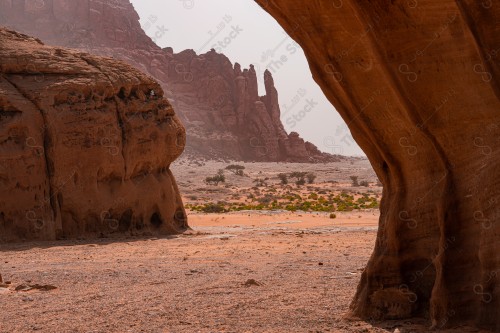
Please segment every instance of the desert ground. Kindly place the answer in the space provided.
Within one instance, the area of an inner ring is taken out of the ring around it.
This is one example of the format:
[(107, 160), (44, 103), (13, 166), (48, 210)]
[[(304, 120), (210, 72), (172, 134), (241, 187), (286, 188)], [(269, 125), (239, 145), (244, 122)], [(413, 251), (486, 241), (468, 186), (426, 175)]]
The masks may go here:
[[(205, 178), (234, 163), (230, 161), (197, 161), (183, 157), (172, 166), (188, 207), (199, 207), (187, 212), (192, 230), (181, 235), (162, 237), (134, 237), (1, 245), (0, 271), (3, 279), (0, 289), (0, 332), (309, 332), (428, 332), (428, 322), (422, 319), (378, 323), (345, 319), (346, 314), (362, 272), (374, 246), (379, 214), (377, 208), (355, 209), (357, 198), (381, 196), (381, 189), (366, 159), (355, 159), (327, 164), (239, 163), (245, 167), (243, 177), (225, 171), (226, 181), (217, 185), (204, 184)], [(316, 173), (314, 184), (281, 184), (276, 174), (298, 171)], [(257, 207), (262, 202), (267, 207), (271, 202), (259, 200), (269, 195), (269, 189), (278, 203), (295, 193), (294, 199), (281, 206), (289, 209), (268, 210)], [(330, 197), (343, 211), (319, 211), (318, 201), (329, 207)], [(224, 208), (224, 212), (206, 213), (202, 209), (208, 203), (215, 203)], [(296, 206), (308, 200), (313, 202), (311, 211), (294, 210)], [(352, 186), (351, 175), (369, 182), (368, 186)], [(443, 332), (483, 332), (476, 329), (457, 327)], [(256, 183), (255, 179), (266, 179), (266, 184)], [(251, 210), (239, 210), (242, 204)]]
[[(377, 178), (367, 159), (354, 157), (346, 158), (338, 162), (317, 164), (299, 163), (274, 163), (258, 162), (246, 163), (223, 160), (216, 161), (190, 158), (188, 154), (182, 157), (173, 164), (171, 168), (177, 179), (180, 190), (187, 208), (191, 211), (212, 212), (210, 208), (217, 205), (229, 211), (252, 210), (285, 210), (289, 211), (306, 210), (321, 212), (354, 211), (365, 208), (371, 209), (377, 208), (382, 192), (382, 187)], [(217, 185), (205, 183), (206, 178), (216, 176), (219, 171), (223, 171), (225, 181)], [(243, 174), (237, 175), (226, 169), (231, 166), (239, 166)], [(300, 185), (296, 184), (299, 179), (292, 173), (301, 173), (304, 177), (304, 184)], [(351, 176), (357, 177), (357, 182), (364, 185), (353, 187)], [(287, 184), (283, 184), (279, 177), (280, 173), (287, 176)], [(313, 175), (313, 182), (309, 182), (308, 175)]]

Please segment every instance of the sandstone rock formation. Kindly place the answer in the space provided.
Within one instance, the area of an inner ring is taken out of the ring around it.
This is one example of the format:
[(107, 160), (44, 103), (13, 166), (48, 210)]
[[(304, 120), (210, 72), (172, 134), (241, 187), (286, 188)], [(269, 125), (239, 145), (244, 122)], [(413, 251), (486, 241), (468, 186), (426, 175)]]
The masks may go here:
[[(281, 122), (278, 95), (270, 72), (265, 73), (266, 96), (258, 96), (257, 75), (253, 67), (242, 70), (239, 64), (234, 65), (223, 55), (212, 51), (198, 56), (192, 49), (175, 54), (171, 48), (161, 49), (145, 34), (139, 23), (139, 17), (129, 0), (45, 0), (40, 2), (24, 0), (0, 0), (0, 24), (39, 38), (47, 44), (81, 49), (99, 55), (111, 56), (125, 61), (138, 69), (155, 77), (160, 83), (187, 130), (187, 149), (208, 157), (219, 157), (240, 160), (316, 162), (339, 160), (334, 156), (321, 152), (311, 143), (306, 143), (295, 134), (288, 135)], [(145, 29), (156, 29), (157, 35), (164, 34), (155, 17), (146, 18)]]
[(38, 39), (0, 28), (0, 242), (29, 239), (47, 240), (122, 233), (173, 233), (187, 229), (186, 216), (177, 186), (168, 166), (182, 153), (185, 143), (185, 130), (166, 99), (159, 84), (127, 64), (115, 60), (43, 45)]
[(500, 172), (499, 135), (500, 85), (500, 3), (496, 1), (449, 0), (433, 1), (380, 0), (366, 1), (330, 1), (256, 0), (259, 4), (277, 20), (304, 49), (315, 79), (348, 124), (355, 139), (366, 153), (384, 186), (379, 233), (374, 252), (365, 270), (351, 309), (353, 314), (366, 318), (401, 318), (416, 315), (430, 318), (435, 328), (456, 323), (473, 322), (500, 332), (500, 217), (498, 208)]

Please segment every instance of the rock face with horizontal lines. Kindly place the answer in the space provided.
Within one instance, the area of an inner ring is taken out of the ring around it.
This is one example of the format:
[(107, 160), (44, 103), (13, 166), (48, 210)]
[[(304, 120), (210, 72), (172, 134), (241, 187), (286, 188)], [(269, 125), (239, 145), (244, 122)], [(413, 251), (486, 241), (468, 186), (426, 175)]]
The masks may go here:
[(304, 49), (315, 79), (348, 124), (355, 139), (366, 153), (384, 186), (379, 232), (374, 252), (364, 272), (351, 309), (354, 315), (379, 319), (421, 316), (429, 318), (433, 327), (469, 322), (500, 331), (500, 147), (498, 139), (500, 134), (500, 4), (496, 1), (451, 0), (431, 1), (382, 0), (366, 1), (330, 1), (256, 0), (259, 4), (279, 22)]
[(184, 231), (187, 226), (185, 211), (173, 176), (169, 169), (170, 164), (182, 153), (185, 143), (185, 131), (163, 93), (159, 84), (127, 64), (115, 60), (43, 45), (39, 40), (8, 30), (0, 29), (0, 198), (0, 241), (33, 240), (47, 240), (122, 233), (133, 234), (164, 234)]
[[(170, 48), (161, 49), (143, 31), (139, 22), (139, 17), (129, 0), (54, 0), (34, 1), (22, 0), (10, 1), (0, 0), (0, 24), (16, 30), (40, 38), (45, 44), (81, 49), (94, 54), (114, 57), (128, 63), (158, 80), (187, 130), (187, 150), (201, 157), (256, 161), (277, 161), (316, 162), (337, 161), (340, 157), (320, 152), (313, 144), (286, 132), (280, 119), (280, 109), (277, 90), (270, 72), (257, 73), (253, 66), (243, 70), (239, 64), (232, 64), (225, 55), (212, 51), (198, 55), (192, 49), (176, 53)], [(153, 30), (158, 38), (164, 37), (166, 30), (154, 15), (143, 19), (144, 29)], [(258, 82), (265, 85), (266, 96), (258, 96)]]

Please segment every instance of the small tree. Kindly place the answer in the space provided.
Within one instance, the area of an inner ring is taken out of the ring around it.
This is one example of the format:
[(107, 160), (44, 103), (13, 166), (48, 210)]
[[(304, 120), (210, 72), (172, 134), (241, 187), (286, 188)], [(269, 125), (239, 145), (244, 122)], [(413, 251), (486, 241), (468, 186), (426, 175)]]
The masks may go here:
[(352, 182), (352, 186), (355, 187), (359, 186), (358, 180), (358, 176), (350, 176), (350, 178)]
[(307, 177), (307, 181), (309, 184), (313, 184), (315, 180), (318, 177), (313, 173), (309, 173), (305, 176)]
[(288, 175), (285, 173), (282, 173), (278, 174), (278, 176), (279, 180), (280, 178), (281, 184), (285, 185), (288, 184)]
[(369, 185), (368, 181), (364, 180), (360, 182), (359, 183), (360, 186), (369, 187)]
[(228, 166), (224, 169), (228, 170), (236, 175), (241, 176), (245, 175), (244, 174), (244, 171), (245, 167), (241, 165), (237, 165), (233, 164)]
[(225, 182), (225, 179), (224, 170), (220, 169), (216, 175), (212, 177), (207, 177), (205, 180), (206, 183), (209, 184), (217, 185), (222, 182)]
[(302, 185), (304, 185), (306, 181), (305, 182), (305, 178), (307, 174), (306, 172), (292, 172), (289, 177), (296, 178), (295, 184), (299, 186)]

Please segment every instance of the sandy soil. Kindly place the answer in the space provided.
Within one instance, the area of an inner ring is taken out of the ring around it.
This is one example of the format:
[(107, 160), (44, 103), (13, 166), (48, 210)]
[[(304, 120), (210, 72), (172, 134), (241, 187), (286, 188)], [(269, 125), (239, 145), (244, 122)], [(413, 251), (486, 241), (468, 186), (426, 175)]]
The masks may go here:
[[(348, 158), (340, 162), (317, 164), (291, 163), (245, 162), (226, 161), (196, 160), (183, 156), (172, 164), (171, 168), (178, 182), (179, 187), (184, 199), (185, 204), (196, 204), (208, 202), (216, 202), (221, 200), (230, 201), (239, 201), (233, 199), (235, 195), (243, 196), (250, 193), (251, 188), (255, 188), (257, 179), (265, 179), (266, 186), (259, 188), (263, 191), (269, 189), (283, 190), (287, 188), (294, 188), (298, 191), (305, 192), (317, 191), (326, 189), (337, 192), (345, 191), (363, 193), (370, 191), (380, 195), (382, 190), (377, 178), (367, 158)], [(290, 179), (290, 184), (286, 186), (281, 185), (277, 175), (281, 173), (290, 173), (296, 171), (314, 173), (317, 177), (313, 183), (298, 187), (293, 184), (294, 179)], [(216, 186), (204, 184), (205, 177), (214, 176), (219, 169), (223, 169), (232, 164), (237, 164), (245, 167), (243, 177), (235, 175), (225, 170), (226, 182)], [(352, 187), (350, 176), (358, 176), (360, 182), (364, 180), (369, 182), (370, 187)]]
[[(219, 215), (195, 214), (190, 217), (193, 230), (183, 235), (164, 238), (106, 240), (2, 245), (0, 270), (4, 280), (12, 283), (8, 286), (0, 289), (0, 332), (273, 332), (394, 332), (397, 327), (402, 332), (427, 332), (427, 323), (422, 320), (409, 320), (402, 322), (385, 322), (381, 324), (343, 319), (356, 288), (361, 272), (371, 253), (376, 235), (377, 211), (357, 213), (340, 213), (335, 221), (322, 214), (257, 212)], [(37, 285), (57, 287), (48, 291), (36, 289), (25, 291), (14, 291), (17, 286)], [(480, 332), (462, 328), (447, 332)]]
[[(379, 213), (377, 209), (357, 210), (346, 212), (335, 212), (336, 218), (330, 218), (330, 212), (249, 211), (211, 214), (188, 211), (192, 230), (183, 235), (161, 238), (131, 238), (0, 245), (0, 271), (5, 284), (0, 283), (0, 332), (189, 332), (395, 332), (427, 332), (428, 322), (421, 319), (376, 323), (343, 320), (375, 241)], [(362, 159), (352, 159), (341, 162), (317, 165), (272, 163), (245, 163), (245, 177), (227, 174), (226, 184), (216, 186), (204, 184), (203, 180), (232, 162), (226, 161), (201, 161), (182, 159), (172, 166), (186, 203), (199, 205), (208, 202), (229, 201), (250, 204), (268, 194), (296, 193), (305, 201), (312, 192), (326, 196), (346, 192), (355, 197), (368, 192), (377, 199), (382, 190), (368, 162)], [(280, 184), (277, 173), (295, 171), (313, 172), (318, 176), (313, 184), (300, 186)], [(351, 174), (370, 182), (370, 187), (351, 187)], [(255, 188), (255, 178), (268, 178), (265, 186)], [(462, 327), (444, 332), (481, 332)]]

